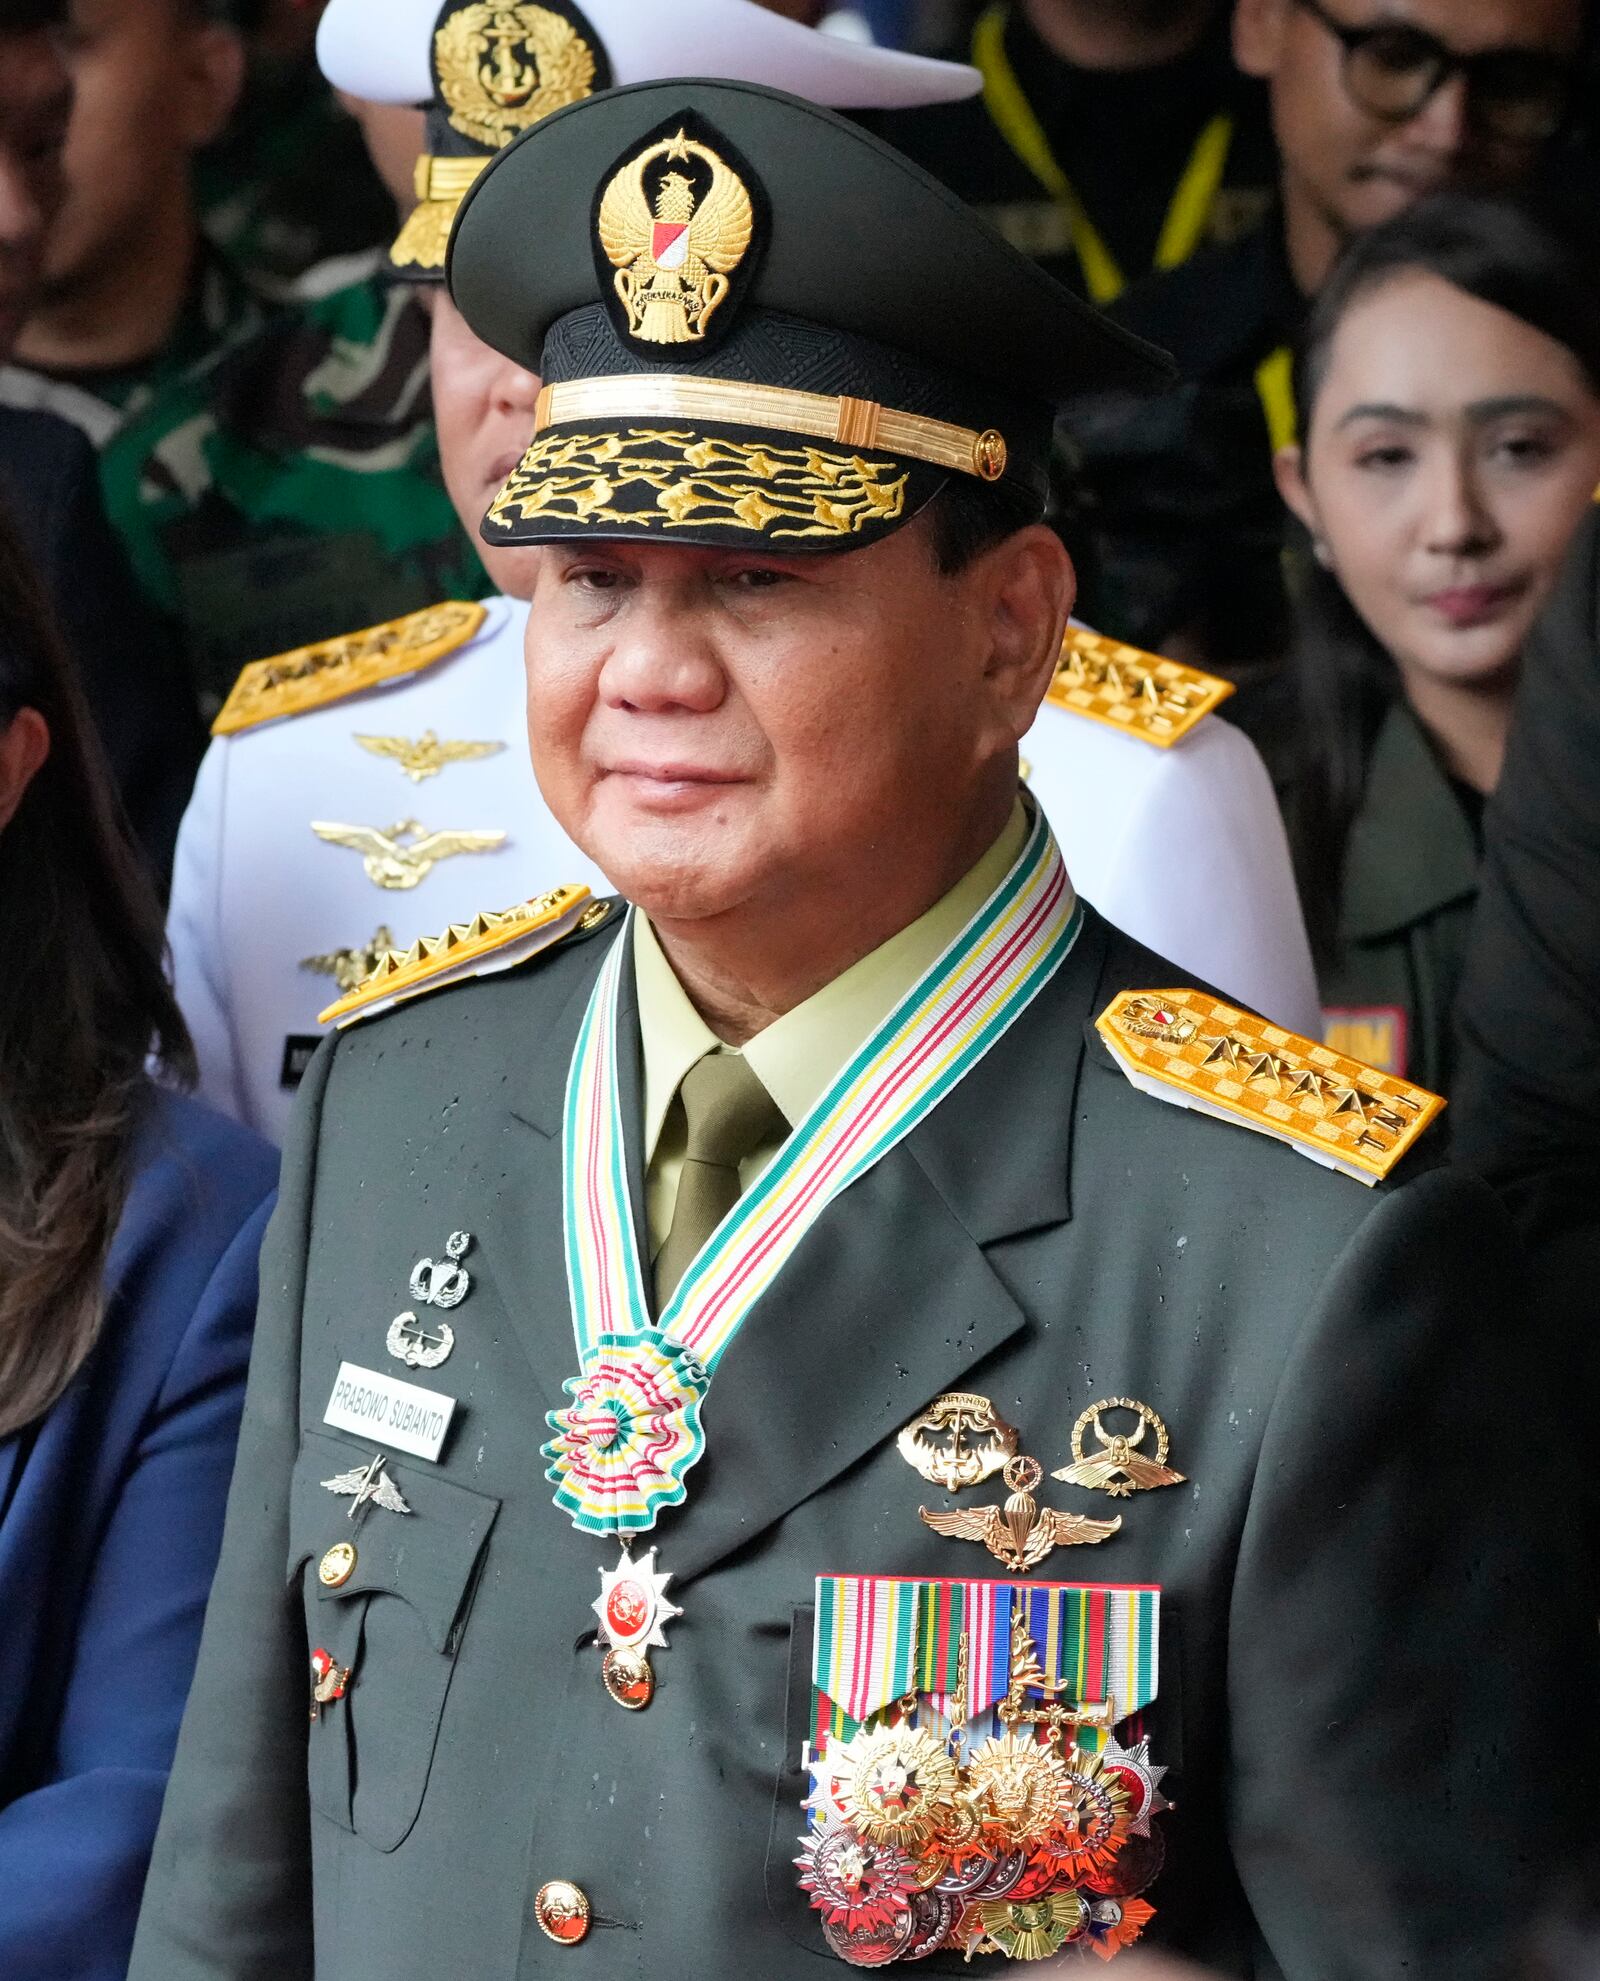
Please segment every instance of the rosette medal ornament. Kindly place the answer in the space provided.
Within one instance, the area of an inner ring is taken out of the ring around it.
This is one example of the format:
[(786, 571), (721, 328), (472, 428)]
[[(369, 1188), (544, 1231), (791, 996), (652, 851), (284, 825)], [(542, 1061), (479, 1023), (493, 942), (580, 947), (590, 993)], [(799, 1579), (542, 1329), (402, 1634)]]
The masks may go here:
[(683, 1476), (703, 1449), (699, 1406), (709, 1379), (693, 1356), (657, 1337), (605, 1343), (585, 1374), (566, 1382), (570, 1403), (547, 1419), (556, 1435), (544, 1448), (556, 1501), (583, 1531), (616, 1536), (623, 1544), (617, 1568), (601, 1570), (601, 1594), (593, 1604), (603, 1656), (601, 1678), (608, 1695), (627, 1711), (643, 1711), (655, 1694), (655, 1674), (647, 1651), (668, 1646), (663, 1625), (683, 1613), (664, 1596), (671, 1573), (657, 1571), (654, 1547), (635, 1562), (625, 1537), (651, 1527), (658, 1507), (680, 1504), (684, 1496)]
[(810, 1820), (795, 1865), (828, 1950), (847, 1964), (876, 1967), (947, 1952), (1034, 1962), (1075, 1949), (1109, 1961), (1139, 1939), (1155, 1910), (1142, 1895), (1160, 1871), (1163, 1845), (1153, 1819), (1168, 1807), (1145, 1738), (1119, 1740), (1113, 1730), (1155, 1703), (1158, 1686), (1159, 1592), (1152, 1589), (1030, 1583), (958, 1583), (845, 1577), (819, 1579), (813, 1698), (817, 1745), (807, 1754), (812, 1789), (803, 1806)]

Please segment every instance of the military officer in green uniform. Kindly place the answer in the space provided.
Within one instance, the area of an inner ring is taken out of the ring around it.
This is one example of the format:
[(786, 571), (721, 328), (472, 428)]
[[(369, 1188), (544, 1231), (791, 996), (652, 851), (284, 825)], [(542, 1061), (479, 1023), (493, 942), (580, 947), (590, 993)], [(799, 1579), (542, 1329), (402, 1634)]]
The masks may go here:
[(1439, 1102), (1189, 987), (1079, 901), (1043, 812), (1019, 792), (1017, 750), (1047, 689), (1073, 595), (1070, 565), (1042, 515), (1052, 407), (1074, 382), (1159, 383), (1156, 356), (1091, 315), (910, 163), (834, 115), (756, 86), (671, 81), (608, 92), (542, 121), (476, 181), (452, 236), (452, 295), (477, 334), (545, 379), (534, 441), (484, 522), (488, 537), (538, 547), (528, 642), (534, 764), (550, 806), (623, 900), (563, 887), (382, 960), (303, 1085), (273, 1238), (228, 1532), (132, 1965), (133, 1981), (810, 1977), (818, 1959), (944, 1972), (1162, 1941), (1235, 1977), (1487, 1977), (1583, 1834), (1594, 1676), (1538, 1317), (1516, 1310), (1504, 1220), (1489, 1193), (1415, 1153)]

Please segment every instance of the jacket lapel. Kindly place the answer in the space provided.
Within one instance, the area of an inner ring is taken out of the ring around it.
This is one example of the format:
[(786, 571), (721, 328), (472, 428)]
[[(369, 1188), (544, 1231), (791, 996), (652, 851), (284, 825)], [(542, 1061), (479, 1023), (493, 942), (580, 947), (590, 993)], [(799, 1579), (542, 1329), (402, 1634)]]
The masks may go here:
[(1104, 925), (1091, 912), (1072, 956), (1018, 1022), (928, 1119), (820, 1217), (724, 1355), (703, 1410), (707, 1451), (688, 1478), (688, 1503), (664, 1522), (663, 1551), (681, 1585), (744, 1545), (892, 1437), (941, 1392), (970, 1386), (981, 1363), (1031, 1324), (1000, 1271), (1007, 1241), (1068, 1220), (1071, 1127), (1084, 1038), (1104, 948)]

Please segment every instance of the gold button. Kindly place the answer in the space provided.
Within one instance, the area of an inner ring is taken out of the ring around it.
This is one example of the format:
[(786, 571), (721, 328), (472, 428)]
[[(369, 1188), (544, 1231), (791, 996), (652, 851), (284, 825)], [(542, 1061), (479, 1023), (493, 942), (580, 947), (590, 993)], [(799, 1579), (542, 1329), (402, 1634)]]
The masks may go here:
[(562, 1944), (576, 1945), (586, 1938), (590, 1928), (590, 1906), (587, 1897), (577, 1885), (565, 1880), (554, 1880), (542, 1885), (535, 1898), (535, 1917), (540, 1928), (548, 1937)]
[(357, 1563), (357, 1549), (349, 1542), (340, 1542), (330, 1547), (320, 1561), (318, 1571), (320, 1581), (326, 1588), (337, 1588), (343, 1586), (354, 1573)]
[(579, 932), (586, 933), (597, 927), (607, 919), (611, 912), (611, 903), (607, 901), (599, 901), (591, 904), (584, 912), (578, 924)]
[(973, 469), (981, 479), (990, 482), (996, 481), (1004, 475), (1008, 462), (1008, 449), (1004, 438), (997, 430), (988, 429), (976, 437), (973, 453)]

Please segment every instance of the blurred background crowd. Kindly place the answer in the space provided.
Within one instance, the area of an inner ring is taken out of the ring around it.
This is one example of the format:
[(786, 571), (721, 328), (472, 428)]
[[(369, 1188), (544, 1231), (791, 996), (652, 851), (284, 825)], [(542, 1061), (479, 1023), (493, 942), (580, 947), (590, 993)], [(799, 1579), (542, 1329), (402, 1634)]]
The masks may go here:
[[(869, 120), (1065, 284), (1172, 354), (1176, 385), (1154, 398), (1087, 393), (1059, 422), (1054, 515), (1101, 633), (1224, 677), (1236, 690), (1218, 717), (1244, 730), (1278, 794), (1330, 1045), (1452, 1096), (1473, 1025), (1486, 1060), (1525, 1023), (1543, 1039), (1508, 1079), (1528, 1126), (1517, 1173), (1586, 1191), (1587, 1098), (1595, 1090), (1596, 767), (1577, 711), (1596, 660), (1592, 550), (1600, 484), (1600, 55), (1594, 0), (769, 0), (800, 21), (975, 65), (981, 94)], [(161, 974), (160, 902), (209, 728), (246, 664), (492, 586), (441, 467), (429, 360), (434, 292), (394, 281), (388, 245), (414, 200), (423, 110), (341, 98), (321, 76), (317, 0), (0, 0), (0, 1589), (27, 1607), (38, 1565), (12, 1563), (21, 1479), (58, 1508), (68, 1479), (125, 1477), (110, 1417), (74, 1391), (112, 1289), (148, 1300), (156, 1253), (185, 1316), (211, 1312), (210, 1344), (190, 1374), (204, 1489), (188, 1478), (174, 1520), (210, 1496), (153, 1673), (190, 1657), (230, 1456), (228, 1408), (216, 1399), (238, 1382), (272, 1162), (224, 1125), (185, 1132), (191, 1177), (159, 1173), (140, 1106), (153, 1035), (173, 1072), (189, 1064), (184, 1025)], [(74, 1834), (59, 1672), (0, 1701), (0, 1852), (20, 1801), (62, 1791), (26, 1848)], [(1507, 868), (1483, 920), (1487, 846), (1521, 690), (1547, 650), (1550, 716), (1508, 798), (1506, 854), (1528, 847), (1550, 914)], [(182, 1693), (153, 1703), (117, 1790), (152, 1824)], [(71, 1972), (8, 1957), (47, 1942), (49, 1921), (0, 1922), (0, 1973)], [(30, 1329), (41, 1298), (66, 1315), (43, 1356)], [(125, 1862), (80, 1868), (110, 1904)], [(29, 1440), (54, 1436), (53, 1474), (24, 1463)]]

